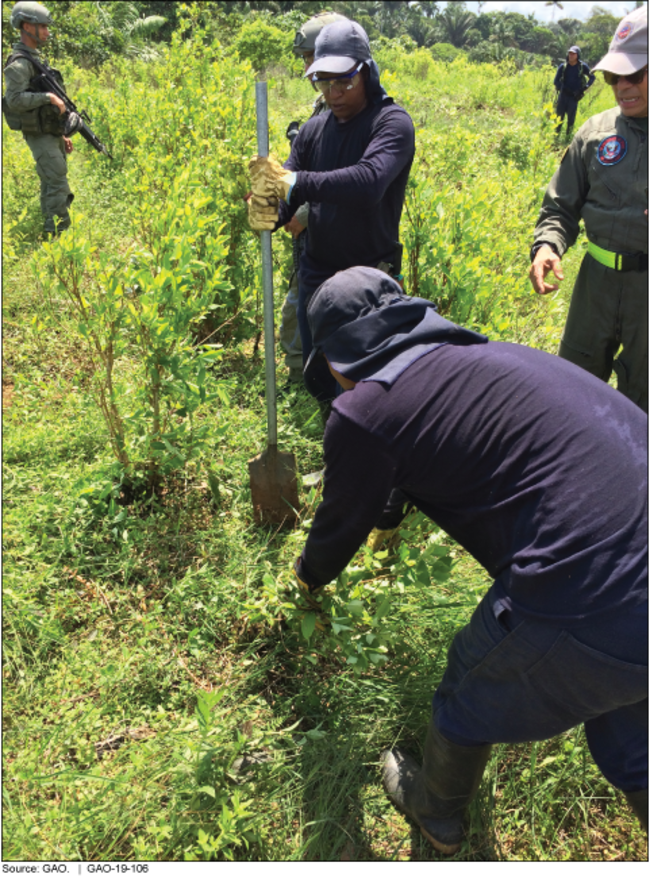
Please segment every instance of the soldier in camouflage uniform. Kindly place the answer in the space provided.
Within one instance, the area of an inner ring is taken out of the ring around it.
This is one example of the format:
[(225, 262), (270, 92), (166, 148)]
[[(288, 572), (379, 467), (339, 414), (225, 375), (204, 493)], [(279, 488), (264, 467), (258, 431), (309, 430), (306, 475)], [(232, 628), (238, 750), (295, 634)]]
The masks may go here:
[[(296, 212), (285, 228), (293, 237), (293, 269), (287, 294), (281, 311), (280, 340), (286, 354), (285, 361), (289, 371), (289, 380), (302, 383), (303, 364), (301, 340), (297, 316), (298, 294), (298, 267), (300, 256), (305, 246), (309, 209), (309, 204), (304, 204)], [(305, 72), (313, 62), (316, 37), (324, 26), (345, 17), (334, 13), (320, 13), (307, 21), (296, 34), (293, 47), (294, 54), (303, 59)], [(313, 105), (312, 117), (328, 109), (323, 95), (320, 93)], [(292, 121), (287, 131), (287, 136), (292, 143), (299, 130), (299, 123)]]
[(647, 413), (648, 407), (648, 215), (647, 5), (621, 20), (607, 54), (593, 70), (605, 70), (605, 79), (612, 87), (618, 106), (592, 117), (577, 132), (546, 192), (535, 232), (530, 279), (537, 293), (545, 294), (559, 288), (543, 280), (551, 269), (559, 280), (564, 279), (560, 259), (577, 238), (582, 217), (589, 242), (573, 293), (558, 354), (607, 382), (614, 370), (618, 389)]
[(58, 95), (33, 90), (29, 84), (38, 71), (30, 61), (31, 56), (40, 60), (39, 50), (47, 41), (52, 20), (48, 9), (37, 2), (24, 2), (20, 1), (12, 8), (11, 25), (20, 32), (20, 41), (15, 43), (4, 69), (6, 87), (3, 102), (3, 111), (10, 129), (20, 130), (33, 155), (40, 180), (40, 199), (46, 236), (52, 236), (69, 226), (70, 220), (68, 209), (74, 197), (68, 185), (66, 155), (74, 150), (71, 139), (63, 134), (64, 126), (62, 121), (66, 106)]

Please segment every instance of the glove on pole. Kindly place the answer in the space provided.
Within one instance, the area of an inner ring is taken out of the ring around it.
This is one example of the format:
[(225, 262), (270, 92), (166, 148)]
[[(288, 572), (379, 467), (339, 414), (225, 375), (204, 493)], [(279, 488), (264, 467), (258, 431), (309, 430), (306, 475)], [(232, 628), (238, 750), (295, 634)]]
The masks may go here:
[(290, 192), (295, 181), (295, 173), (285, 170), (272, 156), (266, 157), (257, 156), (249, 161), (249, 170), (253, 192), (256, 196), (271, 198), (282, 198), (285, 202), (289, 201)]
[(274, 198), (268, 198), (262, 197), (252, 194), (248, 201), (248, 220), (250, 228), (257, 231), (273, 231), (279, 219), (278, 200)]

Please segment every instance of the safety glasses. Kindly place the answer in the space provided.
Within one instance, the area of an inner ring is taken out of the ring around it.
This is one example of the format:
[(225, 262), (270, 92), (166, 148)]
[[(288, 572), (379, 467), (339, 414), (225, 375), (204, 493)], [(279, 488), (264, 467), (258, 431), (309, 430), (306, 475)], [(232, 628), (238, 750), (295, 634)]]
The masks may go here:
[(629, 84), (636, 85), (640, 84), (643, 80), (647, 73), (647, 66), (640, 70), (628, 75), (622, 76), (605, 71), (604, 72), (604, 79), (607, 84), (613, 86), (618, 84), (619, 80), (626, 80)]
[(353, 89), (356, 84), (353, 80), (356, 75), (360, 72), (363, 66), (363, 61), (354, 70), (349, 73), (338, 76), (334, 78), (317, 78), (317, 73), (312, 77), (312, 81), (325, 95), (333, 89), (345, 91)]

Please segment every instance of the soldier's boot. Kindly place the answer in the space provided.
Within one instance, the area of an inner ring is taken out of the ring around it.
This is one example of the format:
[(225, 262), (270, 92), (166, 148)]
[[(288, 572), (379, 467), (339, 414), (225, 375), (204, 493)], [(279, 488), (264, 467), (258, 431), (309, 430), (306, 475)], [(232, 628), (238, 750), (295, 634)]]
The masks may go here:
[(624, 794), (634, 813), (646, 833), (648, 832), (648, 789), (632, 792), (625, 792)]
[(425, 838), (439, 851), (451, 855), (459, 850), (463, 836), (463, 820), (466, 807), (476, 794), (491, 751), (491, 744), (469, 747), (459, 746), (446, 739), (430, 721), (424, 752), (424, 762), (421, 770), (413, 758), (398, 749), (382, 751), (381, 758), (383, 785), (391, 801), (410, 819), (418, 825)]

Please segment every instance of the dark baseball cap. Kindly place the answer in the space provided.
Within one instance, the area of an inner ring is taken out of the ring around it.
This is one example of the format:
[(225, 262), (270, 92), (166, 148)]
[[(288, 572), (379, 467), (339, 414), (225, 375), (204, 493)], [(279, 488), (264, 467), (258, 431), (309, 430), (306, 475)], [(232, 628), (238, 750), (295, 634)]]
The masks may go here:
[(356, 22), (345, 19), (328, 25), (323, 28), (317, 38), (315, 44), (314, 61), (305, 74), (305, 78), (321, 72), (344, 73), (360, 62), (371, 61), (371, 56), (369, 39), (364, 29)]

